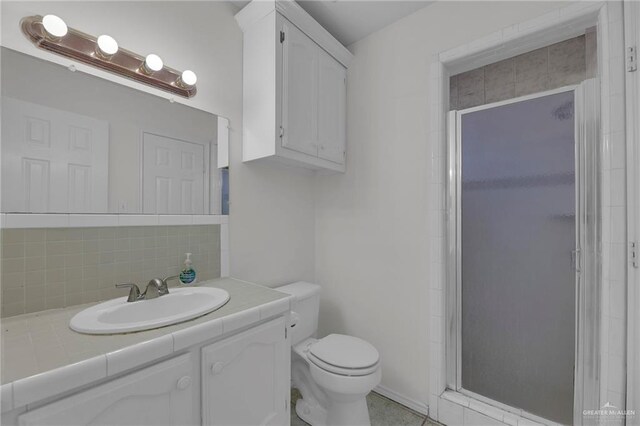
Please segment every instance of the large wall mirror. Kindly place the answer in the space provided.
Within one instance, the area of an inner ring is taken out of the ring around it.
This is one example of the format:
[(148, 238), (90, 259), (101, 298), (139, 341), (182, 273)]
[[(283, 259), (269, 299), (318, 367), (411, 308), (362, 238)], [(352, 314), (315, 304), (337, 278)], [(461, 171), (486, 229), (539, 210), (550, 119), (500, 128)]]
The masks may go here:
[(227, 121), (215, 115), (177, 103), (91, 75), (70, 69), (6, 48), (1, 48), (2, 156), (2, 213), (88, 213), (153, 214), (228, 214), (228, 170), (218, 168), (217, 155), (218, 135), (226, 132), (219, 130)]

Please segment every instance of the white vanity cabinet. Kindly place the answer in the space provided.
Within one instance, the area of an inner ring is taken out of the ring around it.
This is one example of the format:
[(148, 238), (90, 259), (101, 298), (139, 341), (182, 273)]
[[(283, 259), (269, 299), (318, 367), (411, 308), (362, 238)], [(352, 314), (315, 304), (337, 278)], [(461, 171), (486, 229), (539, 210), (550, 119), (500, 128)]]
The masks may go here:
[[(8, 426), (63, 426), (196, 426), (238, 426), (257, 425), (285, 426), (290, 424), (290, 341), (287, 335), (286, 316), (279, 316), (248, 328), (246, 323), (236, 324), (237, 329), (246, 328), (235, 334), (224, 335), (212, 342), (211, 338), (188, 347), (185, 353), (143, 368), (135, 368), (121, 376), (106, 382), (85, 385), (75, 393), (58, 399), (54, 396), (45, 401), (18, 407), (13, 411), (2, 413), (2, 424)], [(199, 327), (206, 334), (211, 333)], [(194, 333), (187, 333), (191, 339)]]
[(244, 33), (243, 68), (243, 161), (249, 161), (265, 158), (313, 169), (343, 172), (345, 168), (346, 138), (346, 70), (352, 58), (351, 53), (334, 38), (297, 4), (289, 0), (266, 1), (254, 0), (235, 16)]
[(289, 423), (289, 396), (290, 376), (289, 365), (290, 349), (285, 333), (285, 321), (282, 317), (216, 343), (206, 346), (202, 350), (202, 417), (204, 425), (232, 426), (257, 425), (284, 425)]
[(185, 354), (160, 363), (36, 409), (27, 412), (18, 417), (18, 425), (23, 426), (58, 425), (160, 425), (183, 426), (200, 424), (193, 403), (197, 385), (194, 381), (194, 364), (191, 354)]

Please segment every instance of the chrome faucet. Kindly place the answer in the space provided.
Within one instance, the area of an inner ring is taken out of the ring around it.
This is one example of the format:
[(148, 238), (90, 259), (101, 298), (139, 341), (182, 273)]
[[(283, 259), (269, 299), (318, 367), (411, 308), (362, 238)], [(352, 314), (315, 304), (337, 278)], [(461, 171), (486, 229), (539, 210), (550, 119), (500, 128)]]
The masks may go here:
[(131, 288), (126, 302), (133, 302), (141, 300), (154, 299), (169, 293), (167, 282), (172, 279), (178, 278), (178, 276), (171, 276), (163, 279), (154, 278), (148, 283), (144, 293), (141, 293), (139, 288), (136, 284), (132, 283), (116, 284), (116, 288)]
[(144, 295), (144, 299), (154, 299), (169, 293), (167, 284), (164, 280), (157, 278), (153, 278), (147, 285)]
[(134, 302), (142, 299), (143, 298), (137, 285), (133, 283), (125, 283), (123, 284), (116, 284), (115, 287), (118, 288), (130, 288), (129, 296), (128, 297), (127, 302)]

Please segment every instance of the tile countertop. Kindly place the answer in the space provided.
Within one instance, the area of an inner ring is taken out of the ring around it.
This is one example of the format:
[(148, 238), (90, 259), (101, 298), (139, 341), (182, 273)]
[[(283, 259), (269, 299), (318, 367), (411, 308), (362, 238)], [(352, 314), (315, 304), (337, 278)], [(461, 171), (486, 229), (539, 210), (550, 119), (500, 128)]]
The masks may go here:
[[(197, 285), (222, 288), (229, 292), (230, 300), (222, 307), (211, 313), (189, 321), (152, 330), (116, 335), (90, 335), (77, 333), (69, 328), (69, 321), (75, 314), (93, 304), (88, 304), (5, 318), (1, 319), (1, 363), (2, 411), (22, 406), (74, 388), (118, 373), (239, 329), (256, 322), (283, 314), (290, 309), (290, 296), (269, 288), (230, 278), (221, 278), (204, 282)], [(65, 383), (57, 383), (55, 388), (47, 390), (55, 376), (63, 377)]]

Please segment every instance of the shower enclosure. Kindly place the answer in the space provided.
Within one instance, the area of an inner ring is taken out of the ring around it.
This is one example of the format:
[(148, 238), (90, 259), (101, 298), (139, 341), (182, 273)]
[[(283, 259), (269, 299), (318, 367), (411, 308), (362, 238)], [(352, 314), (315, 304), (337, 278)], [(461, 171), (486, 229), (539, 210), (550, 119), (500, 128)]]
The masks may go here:
[(564, 424), (581, 424), (583, 407), (597, 407), (597, 331), (599, 255), (598, 198), (598, 143), (597, 81), (591, 80), (576, 86), (450, 113), (449, 182), (448, 207), (449, 212), (448, 343), (448, 387), (468, 396), (533, 419)]

